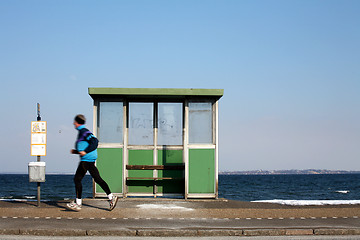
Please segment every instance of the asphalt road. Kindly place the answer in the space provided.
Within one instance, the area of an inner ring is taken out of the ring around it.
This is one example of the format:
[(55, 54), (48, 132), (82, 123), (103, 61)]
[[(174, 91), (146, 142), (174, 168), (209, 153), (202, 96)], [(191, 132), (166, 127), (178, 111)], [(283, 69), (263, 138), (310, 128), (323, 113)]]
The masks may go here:
[(29, 231), (29, 233), (34, 230), (45, 230), (50, 233), (54, 231), (69, 231), (73, 232), (79, 231), (79, 235), (83, 231), (94, 231), (94, 234), (108, 235), (106, 232), (129, 231), (129, 235), (133, 231), (142, 231), (145, 233), (150, 231), (155, 232), (156, 230), (187, 231), (192, 235), (191, 231), (198, 230), (219, 230), (223, 231), (230, 230), (246, 230), (248, 231), (260, 229), (343, 229), (355, 229), (360, 228), (360, 218), (328, 218), (288, 219), (209, 219), (203, 218), (199, 219), (195, 218), (180, 219), (168, 218), (149, 218), (145, 219), (125, 218), (60, 218), (61, 217), (53, 218), (48, 217), (42, 218), (20, 217), (2, 217), (0, 220), (0, 229), (16, 230), (19, 229), (24, 232)]
[(145, 219), (125, 218), (105, 218), (101, 219), (95, 218), (50, 218), (8, 217), (0, 219), (0, 229), (16, 229), (21, 227), (21, 229), (72, 229), (102, 230), (106, 230), (141, 229), (173, 229), (181, 230), (190, 229), (273, 229), (286, 228), (290, 229), (321, 228), (360, 228), (360, 218), (335, 218), (281, 219), (209, 219), (203, 218), (199, 219), (195, 218), (180, 219), (170, 218), (149, 218)]
[(0, 237), (6, 235), (19, 235), (76, 236), (134, 236), (151, 237), (166, 236), (172, 237), (181, 236), (189, 237), (198, 236), (261, 236), (270, 235), (274, 236), (281, 235), (293, 235), (291, 239), (297, 239), (293, 236), (304, 235), (350, 235), (357, 234), (360, 240), (360, 205), (328, 206), (292, 207), (275, 204), (266, 204), (220, 200), (207, 201), (161, 200), (129, 199), (119, 201), (118, 206), (110, 212), (106, 201), (101, 200), (85, 199), (83, 209), (79, 212), (68, 211), (64, 206), (66, 202), (53, 202), (43, 203), (39, 208), (30, 202), (0, 202)]

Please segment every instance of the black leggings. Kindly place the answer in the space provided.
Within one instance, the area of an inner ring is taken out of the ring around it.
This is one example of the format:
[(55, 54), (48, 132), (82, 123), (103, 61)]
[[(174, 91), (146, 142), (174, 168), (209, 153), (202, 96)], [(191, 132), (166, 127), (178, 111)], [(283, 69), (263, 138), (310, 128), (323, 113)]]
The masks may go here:
[(74, 179), (76, 194), (76, 198), (81, 199), (82, 197), (82, 183), (80, 183), (88, 170), (90, 174), (96, 183), (100, 185), (100, 186), (108, 196), (111, 192), (107, 183), (101, 178), (98, 170), (95, 165), (95, 162), (90, 162), (80, 161), (80, 162), (75, 174)]

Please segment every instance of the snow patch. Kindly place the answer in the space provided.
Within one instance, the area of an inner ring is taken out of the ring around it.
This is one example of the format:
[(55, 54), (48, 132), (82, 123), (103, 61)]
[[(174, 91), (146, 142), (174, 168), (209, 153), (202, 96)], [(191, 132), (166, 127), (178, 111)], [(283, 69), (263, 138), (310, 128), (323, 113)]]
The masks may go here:
[(300, 206), (304, 206), (315, 205), (319, 206), (320, 205), (349, 205), (360, 204), (360, 200), (281, 200), (276, 199), (272, 200), (263, 200), (253, 201), (251, 202), (266, 203), (273, 203), (285, 205)]
[(192, 211), (195, 209), (174, 205), (176, 204), (141, 204), (136, 206), (142, 209), (155, 209), (172, 210), (177, 210), (188, 211)]

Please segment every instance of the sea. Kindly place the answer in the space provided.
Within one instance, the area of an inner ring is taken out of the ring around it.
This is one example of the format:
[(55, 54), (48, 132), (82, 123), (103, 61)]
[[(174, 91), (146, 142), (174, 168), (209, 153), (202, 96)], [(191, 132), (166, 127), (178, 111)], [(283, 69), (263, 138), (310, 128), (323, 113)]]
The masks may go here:
[[(292, 205), (314, 205), (337, 204), (360, 204), (360, 174), (322, 174), (300, 175), (219, 175), (219, 198), (223, 198), (231, 200), (265, 202), (269, 202)], [(36, 201), (37, 191), (37, 183), (29, 182), (28, 174), (0, 174), (0, 201)], [(75, 194), (73, 179), (73, 175), (63, 174), (48, 174), (46, 177), (46, 182), (40, 184), (41, 196), (42, 201), (66, 200), (73, 199)], [(83, 198), (92, 198), (92, 179), (90, 175), (86, 175), (83, 180)]]

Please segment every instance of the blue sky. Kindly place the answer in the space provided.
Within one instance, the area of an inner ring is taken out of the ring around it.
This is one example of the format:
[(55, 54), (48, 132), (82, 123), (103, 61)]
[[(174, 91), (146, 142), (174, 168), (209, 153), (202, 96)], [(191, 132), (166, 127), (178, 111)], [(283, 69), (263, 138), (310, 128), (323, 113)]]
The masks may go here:
[(23, 1), (0, 1), (0, 30), (0, 68), (2, 112), (0, 122), (2, 126), (0, 172), (27, 172), (27, 163), (37, 159), (30, 156), (30, 122), (36, 119), (36, 103), (40, 102), (42, 118), (48, 122), (48, 154), (41, 159), (47, 162), (47, 172), (73, 172), (77, 165), (78, 158), (69, 154), (77, 135), (71, 123), (76, 113), (84, 113), (90, 120), (92, 115), (92, 100), (87, 92), (88, 87), (171, 88), (224, 88), (224, 96), (220, 102), (220, 170), (247, 170), (262, 169), (266, 170), (319, 168), (326, 169), (360, 170), (360, 15), (360, 2), (348, 0), (248, 1), (201, 1)]

